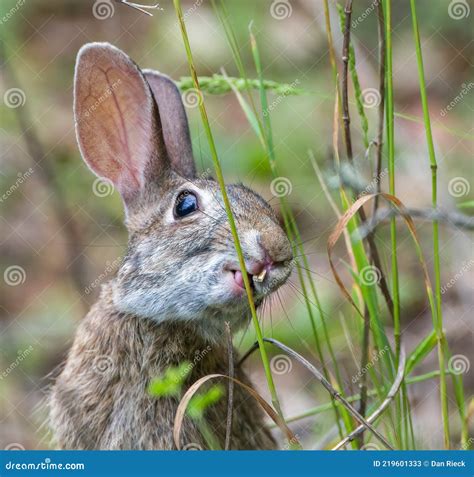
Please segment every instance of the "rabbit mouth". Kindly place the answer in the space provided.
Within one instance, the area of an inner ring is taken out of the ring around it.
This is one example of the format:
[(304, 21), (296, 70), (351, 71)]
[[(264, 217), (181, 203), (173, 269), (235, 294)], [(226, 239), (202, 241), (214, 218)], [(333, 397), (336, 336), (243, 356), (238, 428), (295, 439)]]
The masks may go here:
[[(290, 267), (285, 265), (277, 265), (272, 267), (256, 268), (249, 267), (254, 273), (247, 271), (246, 272), (254, 298), (262, 298), (269, 294), (285, 282), (289, 274)], [(224, 269), (232, 277), (231, 286), (234, 294), (240, 297), (244, 296), (246, 291), (245, 288), (244, 277), (242, 271), (235, 265), (229, 265)]]
[[(244, 278), (242, 273), (240, 269), (230, 269), (229, 271), (233, 274), (233, 278), (234, 282), (237, 286), (239, 288), (244, 291), (245, 291), (245, 287)], [(256, 293), (255, 292), (254, 275), (251, 274), (247, 272), (247, 274), (252, 292)]]

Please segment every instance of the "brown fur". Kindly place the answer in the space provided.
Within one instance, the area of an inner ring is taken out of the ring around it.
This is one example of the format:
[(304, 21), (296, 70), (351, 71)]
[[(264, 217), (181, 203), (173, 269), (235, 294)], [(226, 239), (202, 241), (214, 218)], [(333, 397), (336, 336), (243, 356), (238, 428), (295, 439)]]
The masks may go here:
[[(78, 140), (84, 160), (98, 175), (111, 181), (121, 194), (126, 208), (126, 224), (130, 234), (127, 252), (115, 278), (103, 288), (99, 301), (80, 324), (64, 368), (53, 387), (50, 402), (50, 419), (56, 442), (62, 449), (174, 449), (173, 428), (179, 397), (153, 397), (146, 391), (151, 379), (161, 376), (170, 367), (189, 361), (193, 366), (185, 384), (185, 389), (199, 378), (214, 373), (229, 374), (224, 324), (229, 321), (234, 331), (248, 323), (250, 312), (247, 297), (237, 279), (240, 268), (220, 188), (215, 181), (196, 176), (186, 115), (179, 91), (170, 79), (156, 72), (142, 72), (124, 53), (108, 44), (91, 44), (81, 48), (76, 65), (74, 113)], [(245, 268), (252, 280), (256, 305), (286, 281), (291, 269), (291, 246), (271, 207), (257, 194), (241, 185), (228, 185), (227, 189), (244, 254)], [(276, 445), (263, 424), (263, 416), (256, 402), (241, 387), (235, 386), (232, 449), (271, 449)], [(224, 444), (228, 401), (223, 398), (207, 410), (206, 422), (222, 448)], [(206, 448), (206, 442), (193, 421), (186, 417), (182, 429), (180, 447)], [(175, 207), (182, 194), (194, 196), (197, 205), (192, 213), (178, 216)], [(250, 382), (241, 369), (236, 369), (236, 377), (245, 383)], [(253, 280), (260, 275), (262, 265), (267, 272), (264, 279)]]
[[(80, 325), (64, 369), (56, 382), (51, 399), (51, 421), (59, 447), (63, 449), (175, 449), (172, 434), (175, 415), (179, 399), (170, 397), (156, 398), (147, 394), (147, 387), (151, 379), (162, 374), (169, 367), (188, 360), (194, 365), (187, 382), (189, 384), (210, 373), (228, 373), (228, 362), (227, 351), (223, 344), (216, 345), (200, 339), (190, 326), (181, 324), (157, 324), (151, 321), (121, 314), (114, 309), (111, 296), (111, 285), (105, 285), (100, 299)], [(275, 447), (275, 442), (263, 425), (262, 413), (255, 401), (237, 385), (234, 391), (234, 415), (231, 449), (271, 449)], [(220, 445), (224, 446), (227, 406), (227, 399), (223, 398), (209, 410), (206, 418)], [(206, 449), (207, 445), (194, 423), (189, 418), (185, 418), (181, 435), (181, 447)], [(249, 385), (249, 380), (241, 369), (236, 368), (236, 377)], [(196, 362), (196, 354), (203, 358)]]

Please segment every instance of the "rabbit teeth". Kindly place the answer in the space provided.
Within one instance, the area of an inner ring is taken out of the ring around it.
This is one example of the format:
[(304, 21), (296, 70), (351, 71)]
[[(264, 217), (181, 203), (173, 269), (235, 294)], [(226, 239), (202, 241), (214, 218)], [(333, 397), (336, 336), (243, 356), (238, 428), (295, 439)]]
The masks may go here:
[(262, 283), (265, 278), (267, 271), (266, 269), (263, 269), (261, 273), (258, 275), (254, 275), (253, 278), (255, 282)]

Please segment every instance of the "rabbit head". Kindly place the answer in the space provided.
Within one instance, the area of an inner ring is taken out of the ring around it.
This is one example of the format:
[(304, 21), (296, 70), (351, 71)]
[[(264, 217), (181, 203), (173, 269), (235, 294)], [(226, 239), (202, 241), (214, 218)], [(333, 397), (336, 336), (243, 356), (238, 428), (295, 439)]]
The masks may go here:
[(291, 246), (272, 208), (256, 193), (242, 185), (226, 185), (244, 256), (247, 271), (241, 271), (219, 186), (214, 180), (197, 175), (195, 167), (186, 115), (179, 90), (169, 78), (155, 71), (141, 70), (123, 52), (108, 44), (93, 43), (84, 46), (78, 54), (74, 90), (74, 109), (77, 137), (83, 159), (97, 175), (113, 183), (123, 198), (129, 235), (128, 251), (113, 282), (114, 304), (119, 311), (162, 322), (180, 320), (195, 324), (205, 335), (219, 337), (225, 321), (229, 321), (235, 326), (245, 323), (249, 316), (249, 307), (241, 273), (248, 273), (257, 306), (270, 293), (283, 284), (291, 271), (292, 259)]

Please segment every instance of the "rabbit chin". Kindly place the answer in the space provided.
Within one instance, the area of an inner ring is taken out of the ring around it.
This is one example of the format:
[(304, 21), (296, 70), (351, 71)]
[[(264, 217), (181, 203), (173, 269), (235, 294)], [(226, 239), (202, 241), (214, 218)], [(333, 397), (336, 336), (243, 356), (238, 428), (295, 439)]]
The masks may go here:
[[(157, 288), (144, 290), (139, 288), (126, 287), (119, 283), (115, 283), (113, 287), (113, 300), (115, 308), (120, 312), (133, 315), (159, 323), (179, 322), (192, 325), (203, 338), (213, 342), (222, 342), (225, 329), (225, 322), (229, 322), (233, 331), (237, 331), (248, 323), (251, 315), (247, 297), (245, 292), (236, 293), (235, 287), (218, 284), (214, 284), (205, 289), (196, 284), (183, 291)], [(257, 307), (263, 300), (263, 296), (257, 294), (254, 301)]]

